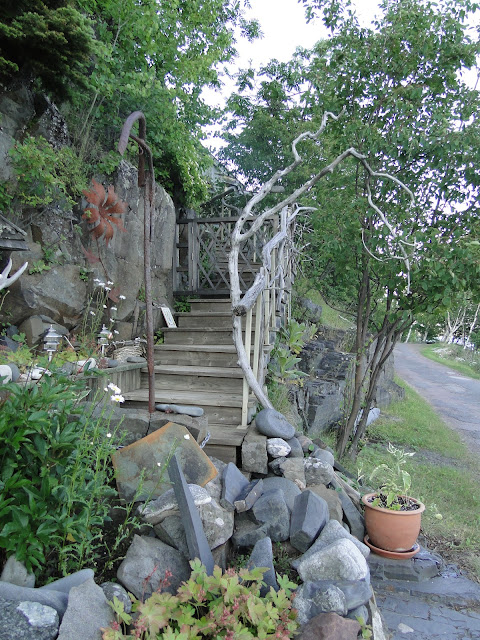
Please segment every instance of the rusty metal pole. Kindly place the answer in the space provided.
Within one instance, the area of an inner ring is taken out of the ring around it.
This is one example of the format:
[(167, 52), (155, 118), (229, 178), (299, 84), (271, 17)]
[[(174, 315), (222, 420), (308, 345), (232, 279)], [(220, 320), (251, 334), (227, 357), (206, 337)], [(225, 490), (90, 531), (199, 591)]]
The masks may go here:
[[(126, 120), (123, 127), (118, 145), (118, 150), (123, 157), (129, 138), (135, 141), (139, 148), (138, 177), (138, 187), (145, 187), (144, 208), (144, 268), (146, 315), (147, 349), (147, 361), (149, 394), (148, 409), (150, 414), (155, 413), (155, 384), (154, 361), (152, 288), (151, 279), (151, 246), (153, 231), (153, 226), (152, 222), (155, 197), (155, 182), (153, 166), (153, 158), (151, 150), (145, 141), (146, 131), (146, 120), (144, 114), (140, 111), (135, 111)], [(139, 133), (138, 137), (131, 133), (131, 128), (138, 119), (139, 123)], [(145, 153), (148, 160), (148, 175), (145, 181)]]

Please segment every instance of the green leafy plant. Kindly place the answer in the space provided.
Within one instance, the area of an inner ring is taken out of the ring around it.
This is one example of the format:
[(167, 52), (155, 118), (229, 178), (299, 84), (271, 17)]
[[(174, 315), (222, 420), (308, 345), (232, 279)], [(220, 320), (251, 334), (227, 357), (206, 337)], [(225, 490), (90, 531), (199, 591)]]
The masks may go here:
[(372, 503), (375, 506), (380, 506), (394, 510), (400, 510), (402, 507), (402, 496), (407, 496), (411, 485), (411, 476), (404, 468), (408, 460), (414, 453), (408, 452), (389, 443), (388, 446), (388, 452), (391, 456), (391, 463), (383, 463), (375, 467), (369, 476), (369, 481), (379, 480), (377, 496)]
[(89, 270), (83, 267), (80, 267), (79, 272), (79, 276), (80, 280), (85, 281), (83, 282), (88, 282), (89, 276)]
[(0, 420), (0, 546), (9, 555), (13, 554), (30, 569), (43, 570), (49, 563), (56, 562), (65, 574), (94, 561), (95, 550), (101, 543), (101, 532), (108, 515), (108, 499), (115, 492), (109, 484), (114, 472), (110, 464), (113, 434), (109, 433), (109, 420), (107, 406), (96, 418), (77, 403), (86, 394), (82, 382), (47, 374), (32, 387), (10, 383), (3, 386)]
[(18, 143), (11, 149), (9, 153), (17, 179), (10, 205), (11, 207), (17, 200), (20, 205), (31, 207), (44, 207), (59, 199), (63, 199), (68, 207), (73, 207), (86, 183), (83, 165), (73, 150), (66, 146), (55, 150), (42, 136), (35, 138), (29, 135), (22, 143)]
[(133, 607), (134, 617), (124, 613), (123, 604), (114, 598), (113, 608), (121, 622), (133, 625), (128, 633), (123, 633), (118, 622), (103, 632), (103, 640), (121, 640), (132, 637), (144, 640), (192, 640), (200, 638), (234, 638), (240, 640), (259, 638), (289, 640), (297, 629), (296, 612), (292, 607), (292, 589), (297, 587), (284, 576), (278, 576), (280, 589), (277, 593), (271, 588), (264, 598), (260, 596), (261, 580), (265, 569), (228, 569), (223, 575), (220, 567), (215, 567), (212, 576), (208, 576), (203, 565), (197, 559), (190, 562), (192, 572), (189, 580), (182, 584), (175, 595), (164, 592), (155, 592), (143, 603), (135, 600)]
[(191, 308), (191, 304), (188, 298), (187, 298), (181, 297), (183, 298), (179, 298), (174, 301), (174, 310), (177, 312), (190, 312)]
[(28, 272), (31, 275), (37, 274), (41, 274), (42, 272), (47, 271), (51, 269), (51, 265), (46, 263), (43, 259), (38, 259), (40, 260), (35, 261), (29, 269)]
[(307, 342), (312, 339), (315, 334), (317, 329), (316, 325), (312, 324), (300, 323), (293, 319), (291, 319), (286, 326), (281, 329), (281, 338), (287, 345), (291, 352), (297, 355), (300, 353)]
[(288, 348), (277, 346), (272, 353), (272, 357), (269, 363), (268, 368), (270, 375), (278, 382), (297, 382), (309, 375), (304, 372), (300, 371), (296, 366), (300, 359), (292, 354)]

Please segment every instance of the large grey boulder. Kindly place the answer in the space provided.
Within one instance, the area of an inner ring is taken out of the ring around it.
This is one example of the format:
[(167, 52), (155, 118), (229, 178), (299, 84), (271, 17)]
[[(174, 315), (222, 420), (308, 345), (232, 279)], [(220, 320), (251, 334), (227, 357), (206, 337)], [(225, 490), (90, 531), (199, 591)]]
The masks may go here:
[(180, 515), (169, 515), (158, 524), (154, 526), (154, 530), (157, 537), (163, 542), (179, 551), (189, 560), (189, 551), (184, 526)]
[(57, 611), (49, 606), (43, 605), (37, 602), (25, 601), (7, 601), (0, 597), (0, 640), (53, 640), (57, 637), (59, 624), (59, 617)]
[(271, 457), (276, 458), (285, 457), (289, 455), (291, 451), (291, 447), (284, 439), (276, 437), (277, 438), (267, 438), (267, 452)]
[(254, 426), (251, 425), (243, 441), (241, 450), (242, 462), (242, 469), (247, 472), (253, 472), (259, 474), (268, 474), (267, 437), (259, 432)]
[(298, 620), (302, 625), (321, 613), (332, 612), (342, 616), (346, 615), (348, 610), (344, 593), (336, 586), (327, 582), (319, 583), (308, 581), (301, 585), (296, 591), (294, 605), (298, 612)]
[(191, 571), (187, 559), (177, 550), (154, 538), (135, 535), (132, 543), (128, 550), (126, 555), (117, 572), (117, 577), (120, 583), (138, 598), (148, 597), (162, 585), (167, 572), (171, 574), (169, 578), (169, 585), (163, 589), (174, 594), (182, 582), (188, 580)]
[(285, 478), (293, 482), (298, 486), (306, 487), (306, 481), (304, 467), (303, 458), (293, 457), (284, 459), (279, 459), (278, 470), (282, 475)]
[(279, 489), (283, 492), (286, 503), (291, 513), (293, 509), (295, 497), (301, 493), (301, 492), (297, 485), (291, 480), (281, 477), (268, 477), (263, 479), (263, 488), (264, 492), (274, 489)]
[(312, 485), (308, 488), (328, 503), (330, 518), (336, 520), (341, 524), (343, 520), (343, 513), (342, 504), (337, 492), (333, 489), (328, 489), (325, 485), (321, 484), (322, 485)]
[(102, 640), (102, 628), (108, 627), (115, 619), (114, 613), (108, 602), (102, 589), (90, 578), (82, 584), (71, 589), (69, 593), (69, 602), (59, 630), (58, 640), (94, 640)]
[(304, 459), (304, 463), (306, 482), (307, 486), (322, 484), (326, 485), (330, 483), (333, 477), (334, 471), (332, 465), (317, 458), (309, 457)]
[(252, 507), (251, 511), (257, 524), (263, 525), (268, 535), (273, 542), (285, 541), (289, 538), (290, 520), (290, 514), (282, 489), (272, 489), (264, 492)]
[(209, 503), (203, 504), (198, 507), (199, 514), (210, 549), (214, 549), (223, 544), (232, 537), (234, 525), (234, 513), (220, 506), (213, 498)]
[(217, 471), (217, 475), (204, 486), (204, 487), (208, 492), (211, 497), (220, 503), (222, 493), (223, 489), (223, 476), (225, 472), (227, 465), (226, 463), (214, 457), (210, 456), (209, 457)]
[(368, 566), (364, 557), (355, 545), (350, 540), (344, 539), (339, 539), (321, 550), (313, 553), (306, 558), (302, 558), (297, 569), (302, 581), (335, 580), (360, 580), (369, 579), (369, 571)]
[(331, 519), (326, 524), (318, 537), (311, 547), (299, 558), (295, 559), (292, 563), (292, 566), (297, 570), (301, 561), (305, 560), (313, 554), (321, 550), (340, 539), (348, 540), (356, 546), (356, 547), (365, 558), (369, 558), (370, 550), (366, 545), (353, 536), (336, 520)]
[(329, 519), (329, 514), (327, 502), (311, 491), (306, 490), (295, 498), (291, 519), (290, 530), (290, 542), (294, 548), (302, 552), (307, 551)]
[(267, 408), (262, 410), (255, 416), (255, 421), (256, 427), (260, 433), (270, 438), (281, 438), (288, 440), (294, 437), (295, 433), (295, 427), (289, 423), (284, 415), (274, 409)]

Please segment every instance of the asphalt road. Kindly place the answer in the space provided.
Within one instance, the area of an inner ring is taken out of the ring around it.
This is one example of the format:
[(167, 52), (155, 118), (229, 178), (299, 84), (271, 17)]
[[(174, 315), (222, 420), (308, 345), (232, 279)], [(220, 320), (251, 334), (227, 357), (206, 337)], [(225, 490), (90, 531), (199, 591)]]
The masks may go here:
[(398, 376), (415, 389), (423, 398), (427, 400), (446, 423), (458, 432), (469, 448), (480, 456), (480, 380), (468, 378), (444, 365), (431, 361), (420, 354), (421, 345), (401, 343), (395, 349), (395, 370)]

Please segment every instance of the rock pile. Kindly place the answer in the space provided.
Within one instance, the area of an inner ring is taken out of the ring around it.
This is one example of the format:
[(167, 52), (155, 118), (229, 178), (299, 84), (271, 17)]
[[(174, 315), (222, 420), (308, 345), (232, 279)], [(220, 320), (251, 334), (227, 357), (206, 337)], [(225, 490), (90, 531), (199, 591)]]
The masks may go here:
[[(299, 586), (294, 601), (302, 628), (302, 637), (356, 638), (360, 627), (355, 617), (369, 621), (368, 603), (372, 595), (369, 570), (366, 560), (370, 551), (363, 543), (363, 524), (359, 513), (339, 483), (333, 468), (333, 454), (299, 433), (276, 411), (268, 409), (259, 413), (246, 438), (242, 451), (243, 469), (211, 459), (219, 474), (203, 487), (189, 483), (188, 489), (197, 510), (215, 563), (223, 568), (233, 564), (235, 554), (247, 555), (249, 567), (266, 567), (264, 594), (272, 587), (278, 591), (274, 554), (280, 543), (298, 577)], [(8, 619), (0, 620), (0, 638), (29, 638), (33, 640), (82, 638), (86, 640), (101, 640), (101, 627), (109, 626), (113, 614), (106, 601), (115, 595), (130, 606), (126, 591), (143, 600), (160, 587), (174, 593), (190, 573), (187, 528), (172, 488), (157, 498), (139, 505), (138, 512), (145, 525), (141, 536), (136, 534), (116, 575), (120, 584), (95, 585), (92, 571), (87, 570), (40, 588), (4, 573), (0, 582), (0, 598), (10, 603), (4, 610)], [(8, 635), (13, 617), (15, 621), (15, 635)]]

